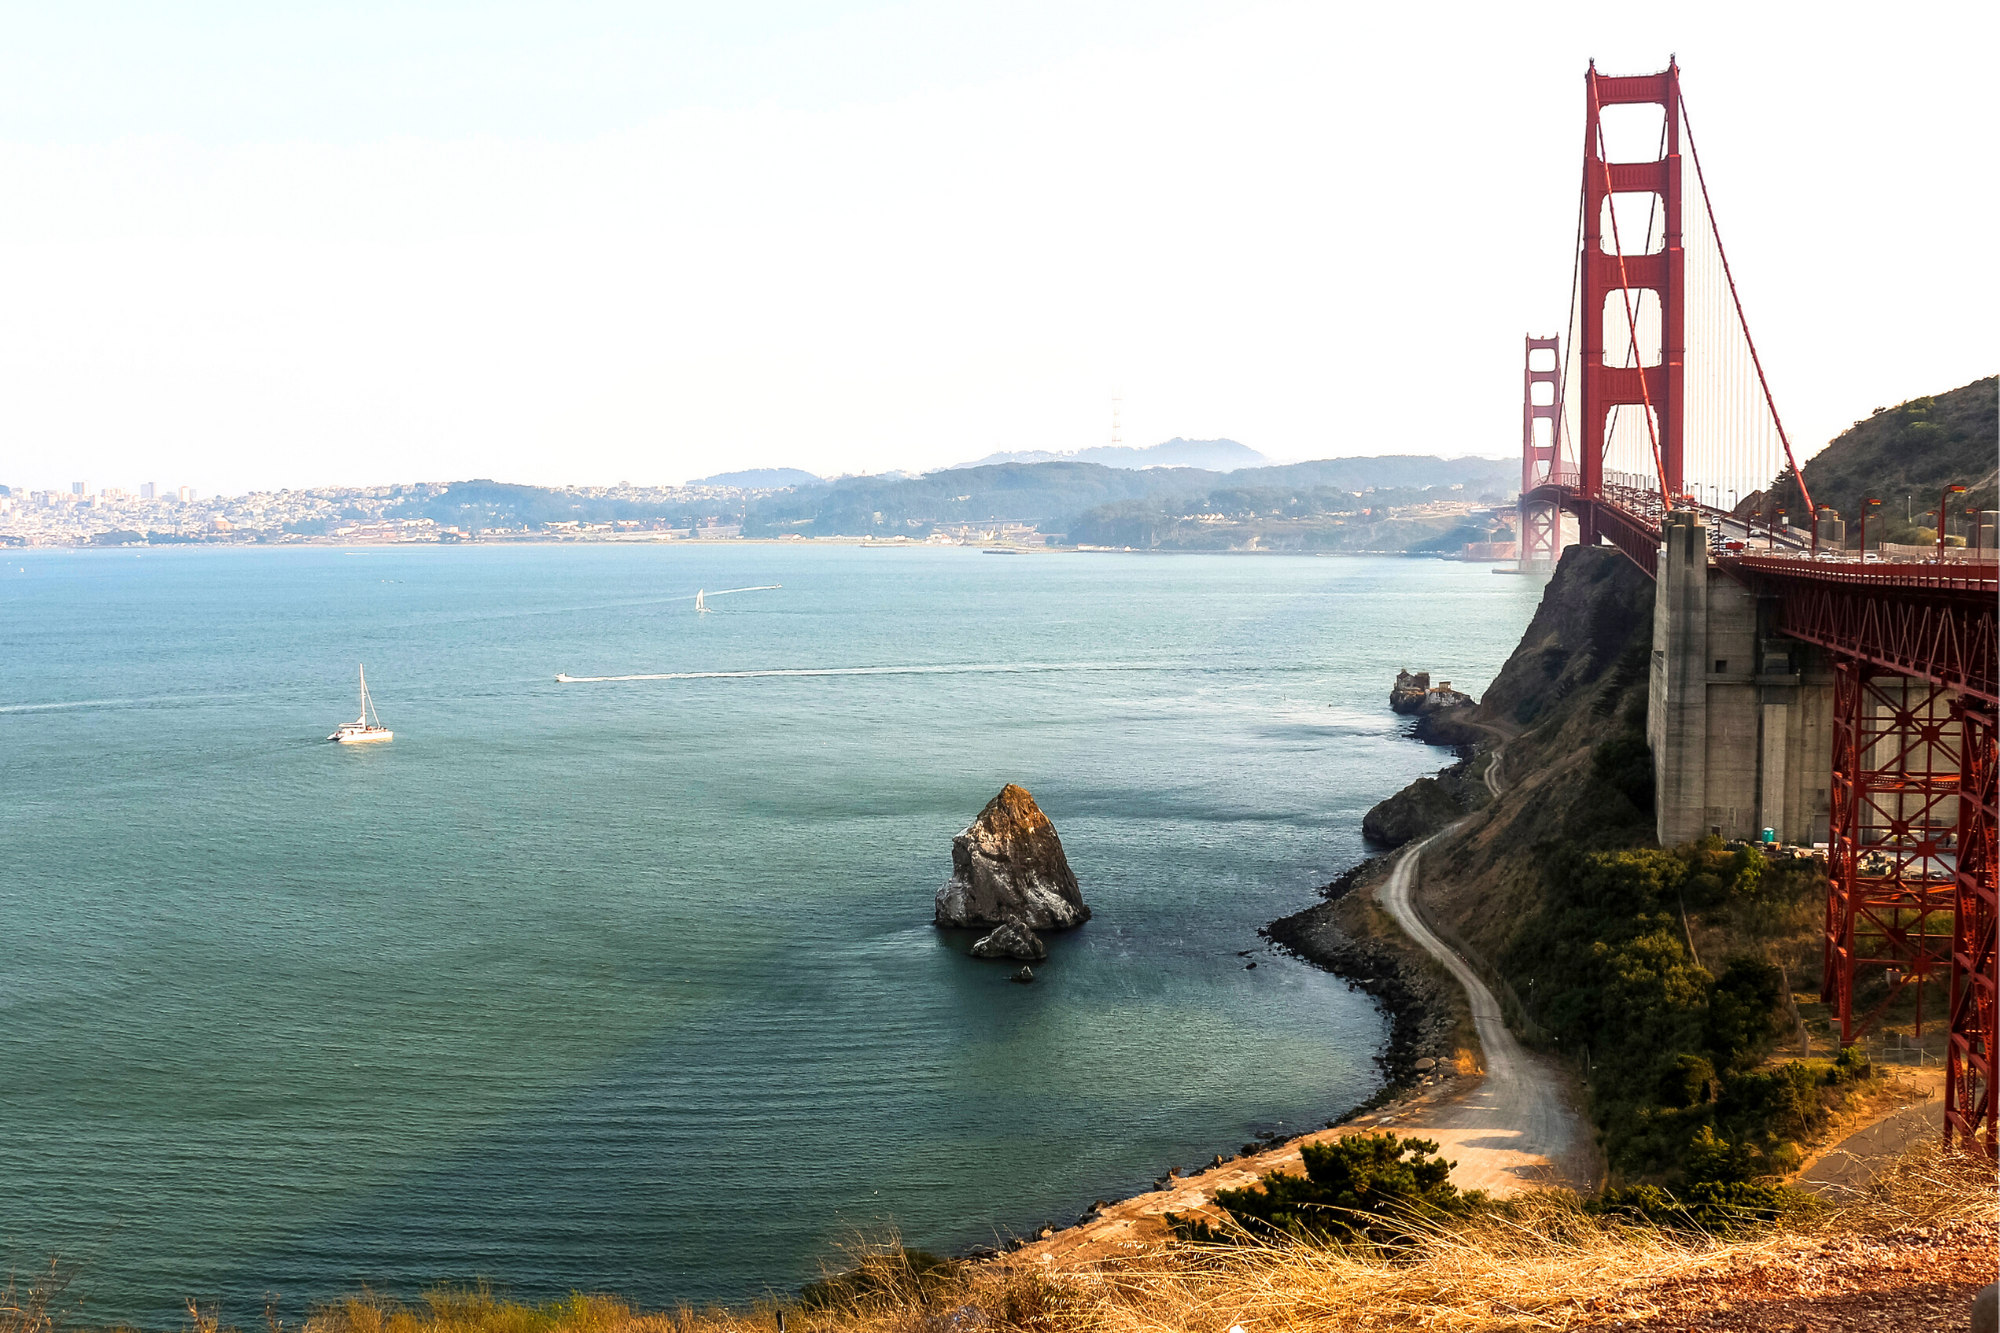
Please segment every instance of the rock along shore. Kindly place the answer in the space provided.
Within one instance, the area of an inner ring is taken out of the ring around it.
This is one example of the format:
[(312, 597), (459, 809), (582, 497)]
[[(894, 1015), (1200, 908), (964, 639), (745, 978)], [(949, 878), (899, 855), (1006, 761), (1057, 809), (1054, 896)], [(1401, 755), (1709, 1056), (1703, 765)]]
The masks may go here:
[(1343, 899), (1355, 888), (1385, 876), (1389, 858), (1376, 858), (1363, 862), (1320, 890), (1325, 901), (1271, 923), (1260, 932), (1277, 946), (1348, 981), (1350, 987), (1369, 992), (1392, 1021), (1389, 1038), (1375, 1059), (1385, 1075), (1384, 1085), (1370, 1099), (1348, 1113), (1348, 1118), (1375, 1108), (1415, 1090), (1426, 1079), (1451, 1076), (1457, 1016), (1451, 985), (1432, 971), (1419, 953), (1382, 935), (1358, 933), (1343, 920)]

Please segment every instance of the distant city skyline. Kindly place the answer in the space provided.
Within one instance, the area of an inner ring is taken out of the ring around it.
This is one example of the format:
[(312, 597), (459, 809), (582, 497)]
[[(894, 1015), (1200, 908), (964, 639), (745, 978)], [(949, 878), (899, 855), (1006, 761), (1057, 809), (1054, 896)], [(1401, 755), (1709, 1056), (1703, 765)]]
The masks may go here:
[(1993, 369), (1992, 172), (1986, 70), (1997, 27), (1989, 6), (1821, 7), (1807, 25), (1789, 11), (1720, 4), (1677, 7), (1672, 24), (1573, 3), (1523, 13), (1472, 6), (1367, 13), (1303, 4), (1137, 3), (648, 5), (555, 4), (21, 8), (0, 18), (0, 483), (55, 491), (82, 477), (220, 492), (488, 478), (546, 485), (664, 484), (741, 468), (798, 467), (821, 475), (933, 469), (1002, 451), (1071, 451), (1109, 443), (1115, 394), (1125, 441), (1230, 437), (1279, 460), (1406, 452), (1505, 456), (1518, 447), (1520, 336), (1565, 324), (1585, 65), (1648, 71), (1677, 52), (1742, 291), (1788, 428), (1809, 452), (1876, 406), (1961, 385)]

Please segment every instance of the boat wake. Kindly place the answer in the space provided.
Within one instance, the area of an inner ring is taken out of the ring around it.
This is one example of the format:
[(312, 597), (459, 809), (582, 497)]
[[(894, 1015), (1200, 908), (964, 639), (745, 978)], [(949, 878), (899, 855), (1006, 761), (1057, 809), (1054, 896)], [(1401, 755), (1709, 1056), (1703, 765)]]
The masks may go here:
[(1182, 670), (1189, 664), (1179, 662), (1027, 663), (900, 665), (647, 673), (580, 677), (560, 672), (554, 679), (559, 683), (610, 683), (656, 681), (873, 676), (1015, 674), (1059, 672), (1130, 672)]
[(149, 706), (215, 702), (250, 697), (240, 694), (202, 694), (198, 695), (169, 695), (26, 703), (0, 704), (0, 714), (35, 713), (74, 710), (140, 708)]

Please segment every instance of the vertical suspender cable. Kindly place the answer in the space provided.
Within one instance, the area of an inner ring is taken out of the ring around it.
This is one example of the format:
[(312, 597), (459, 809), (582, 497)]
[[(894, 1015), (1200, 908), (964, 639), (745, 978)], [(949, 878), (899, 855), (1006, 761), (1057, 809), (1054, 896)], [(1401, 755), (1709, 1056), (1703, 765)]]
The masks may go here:
[(1781, 443), (1787, 464), (1799, 488), (1809, 522), (1817, 524), (1816, 510), (1779, 415), (1751, 335), (1716, 222), (1710, 196), (1707, 190), (1690, 119), (1686, 113), (1684, 96), (1680, 99), (1682, 119), (1688, 130), (1689, 146), (1721, 265), (1764, 397)]
[[(1551, 480), (1560, 481), (1563, 457), (1563, 437), (1569, 434), (1567, 429), (1570, 355), (1574, 351), (1577, 300), (1581, 284), (1582, 249), (1587, 201), (1587, 175), (1580, 183), (1576, 236), (1569, 312), (1563, 335), (1565, 342), (1560, 366), (1561, 376), (1558, 386), (1558, 408), (1554, 421), (1552, 441), (1555, 447), (1552, 466), (1557, 475)], [(1558, 507), (1556, 521), (1559, 530), (1562, 514)], [(1570, 447), (1574, 452), (1575, 442), (1571, 436)]]

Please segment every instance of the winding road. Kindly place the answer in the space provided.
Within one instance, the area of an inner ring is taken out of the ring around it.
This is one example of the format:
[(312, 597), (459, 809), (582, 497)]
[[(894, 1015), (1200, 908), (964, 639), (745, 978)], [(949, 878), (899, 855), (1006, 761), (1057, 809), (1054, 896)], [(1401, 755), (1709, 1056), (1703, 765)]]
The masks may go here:
[(1395, 1128), (1439, 1140), (1441, 1154), (1457, 1162), (1451, 1179), (1462, 1188), (1484, 1189), (1497, 1195), (1554, 1185), (1590, 1192), (1595, 1186), (1596, 1170), (1590, 1136), (1570, 1100), (1563, 1077), (1554, 1062), (1525, 1050), (1506, 1025), (1498, 999), (1470, 965), (1426, 925), (1411, 897), (1422, 850), (1459, 824), (1405, 850), (1398, 858), (1378, 900), (1410, 938), (1449, 970), (1465, 991), (1484, 1057), (1485, 1074), (1466, 1094), (1414, 1106)]

